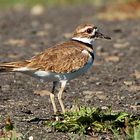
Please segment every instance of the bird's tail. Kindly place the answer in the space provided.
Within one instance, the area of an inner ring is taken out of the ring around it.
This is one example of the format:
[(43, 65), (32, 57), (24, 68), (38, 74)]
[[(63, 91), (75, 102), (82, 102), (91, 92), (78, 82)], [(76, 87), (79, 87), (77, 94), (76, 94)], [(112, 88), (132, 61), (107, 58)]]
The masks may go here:
[(16, 62), (4, 63), (0, 64), (0, 72), (9, 72), (16, 71), (16, 69), (21, 67), (25, 67), (27, 63), (26, 61), (18, 61)]

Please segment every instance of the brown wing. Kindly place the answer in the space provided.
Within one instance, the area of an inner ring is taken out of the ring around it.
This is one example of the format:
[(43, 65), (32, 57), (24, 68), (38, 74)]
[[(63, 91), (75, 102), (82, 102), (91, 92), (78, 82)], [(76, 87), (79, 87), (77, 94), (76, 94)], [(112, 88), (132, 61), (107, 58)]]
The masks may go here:
[(76, 70), (85, 65), (88, 60), (88, 58), (89, 56), (82, 53), (83, 47), (79, 47), (75, 46), (75, 44), (71, 42), (72, 43), (68, 43), (68, 41), (66, 44), (64, 43), (48, 49), (46, 51), (39, 54), (35, 56), (29, 60), (27, 65), (26, 67), (38, 70), (50, 71), (54, 72), (59, 73), (71, 72)]
[(28, 63), (28, 61), (19, 61), (15, 62), (11, 62), (5, 63), (0, 64), (0, 72), (7, 72), (14, 71), (12, 70), (16, 68), (25, 67)]

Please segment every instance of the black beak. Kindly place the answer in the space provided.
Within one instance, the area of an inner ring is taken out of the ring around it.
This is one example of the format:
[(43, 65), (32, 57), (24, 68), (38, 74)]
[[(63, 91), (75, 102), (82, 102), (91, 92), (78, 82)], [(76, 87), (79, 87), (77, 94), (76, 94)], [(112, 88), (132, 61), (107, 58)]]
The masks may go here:
[(98, 38), (107, 39), (112, 39), (110, 37), (103, 34), (97, 31), (96, 30), (94, 37), (98, 39)]

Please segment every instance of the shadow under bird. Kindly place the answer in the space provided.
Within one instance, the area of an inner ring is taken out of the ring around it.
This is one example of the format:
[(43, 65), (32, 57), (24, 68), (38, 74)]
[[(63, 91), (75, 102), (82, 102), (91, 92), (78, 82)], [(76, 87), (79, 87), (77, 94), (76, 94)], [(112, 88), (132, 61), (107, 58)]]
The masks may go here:
[(72, 38), (68, 41), (63, 43), (57, 44), (34, 56), (30, 59), (21, 61), (5, 63), (0, 64), (0, 72), (18, 72), (29, 75), (33, 77), (37, 78), (44, 82), (52, 81), (53, 83), (53, 87), (51, 92), (50, 93), (50, 97), (52, 104), (54, 113), (58, 112), (57, 111), (56, 104), (54, 98), (54, 93), (57, 83), (61, 83), (61, 86), (58, 93), (58, 100), (60, 104), (63, 113), (65, 112), (65, 108), (62, 99), (62, 95), (67, 82), (83, 74), (92, 66), (94, 59), (93, 45), (95, 40), (98, 39), (111, 39), (111, 38), (99, 32), (97, 27), (95, 25), (91, 24), (82, 24), (77, 27), (74, 32)]

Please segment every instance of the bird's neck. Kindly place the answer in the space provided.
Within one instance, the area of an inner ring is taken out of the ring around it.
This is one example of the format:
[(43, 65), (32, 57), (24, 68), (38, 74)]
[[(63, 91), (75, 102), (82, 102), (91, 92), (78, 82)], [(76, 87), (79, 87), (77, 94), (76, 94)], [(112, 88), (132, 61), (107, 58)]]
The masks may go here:
[(75, 41), (79, 42), (91, 48), (92, 50), (93, 48), (93, 44), (94, 40), (89, 38), (83, 38), (77, 37), (73, 37), (72, 40)]

